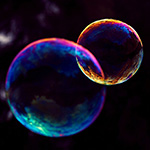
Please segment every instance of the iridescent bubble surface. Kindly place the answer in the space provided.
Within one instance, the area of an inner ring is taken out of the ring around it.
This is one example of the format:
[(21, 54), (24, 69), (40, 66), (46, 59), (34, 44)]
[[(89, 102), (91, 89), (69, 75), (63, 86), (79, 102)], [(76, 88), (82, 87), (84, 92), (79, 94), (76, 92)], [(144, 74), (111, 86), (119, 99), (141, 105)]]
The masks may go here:
[(30, 44), (21, 51), (14, 59), (9, 68), (6, 79), (6, 84), (5, 84), (8, 102), (11, 109), (17, 120), (21, 122), (27, 128), (34, 132), (45, 136), (54, 137), (68, 136), (79, 132), (88, 127), (97, 117), (100, 113), (102, 109), (104, 103), (106, 90), (104, 86), (95, 83), (90, 81), (81, 71), (77, 65), (76, 56), (83, 59), (89, 64), (94, 65), (93, 68), (101, 68), (95, 64), (96, 60), (93, 55), (84, 48), (73, 42), (63, 39), (53, 38), (49, 38), (36, 41)]
[(87, 26), (82, 32), (79, 37), (77, 41), (77, 43), (88, 49), (96, 58), (98, 61), (103, 73), (104, 73), (103, 76), (99, 76), (95, 71), (92, 75), (85, 69), (84, 70), (84, 66), (82, 65), (84, 60), (80, 59), (80, 61), (77, 57), (78, 63), (78, 64), (83, 73), (92, 80), (98, 83), (108, 85), (112, 85), (121, 83), (126, 81), (134, 75), (139, 68), (143, 58), (143, 47), (142, 42), (139, 36), (135, 30), (132, 27), (121, 21), (112, 19), (103, 19), (94, 22)]

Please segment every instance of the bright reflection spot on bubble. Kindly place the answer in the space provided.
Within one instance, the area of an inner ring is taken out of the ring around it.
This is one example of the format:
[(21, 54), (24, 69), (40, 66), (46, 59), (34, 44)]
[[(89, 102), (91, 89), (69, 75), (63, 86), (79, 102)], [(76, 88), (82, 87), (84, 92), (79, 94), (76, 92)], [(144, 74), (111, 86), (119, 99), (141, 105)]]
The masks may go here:
[(143, 58), (143, 46), (140, 38), (136, 31), (130, 26), (123, 22), (117, 20), (111, 19), (101, 19), (103, 20), (96, 21), (87, 26), (82, 32), (79, 37), (77, 43), (88, 49), (95, 56), (99, 63), (101, 67), (103, 74), (104, 78), (98, 74), (96, 73), (98, 72), (93, 71), (92, 76), (91, 75), (85, 68), (83, 64), (85, 63), (84, 60), (77, 59), (79, 66), (83, 73), (87, 76), (92, 80), (98, 83), (103, 84), (109, 85), (118, 84), (124, 82), (133, 76), (139, 68)]
[[(104, 86), (95, 83), (86, 78), (80, 70), (77, 64), (76, 60), (76, 56), (83, 59), (92, 66), (92, 64), (94, 69), (96, 58), (84, 48), (73, 42), (67, 40), (55, 38), (49, 38), (36, 41), (30, 44), (21, 51), (14, 59), (9, 68), (6, 79), (6, 93), (9, 105), (13, 113), (18, 120), (26, 127), (32, 131), (39, 134), (52, 137), (68, 136), (79, 132), (86, 128), (97, 118), (101, 111), (105, 101), (106, 90)], [(99, 66), (95, 67), (100, 69)]]

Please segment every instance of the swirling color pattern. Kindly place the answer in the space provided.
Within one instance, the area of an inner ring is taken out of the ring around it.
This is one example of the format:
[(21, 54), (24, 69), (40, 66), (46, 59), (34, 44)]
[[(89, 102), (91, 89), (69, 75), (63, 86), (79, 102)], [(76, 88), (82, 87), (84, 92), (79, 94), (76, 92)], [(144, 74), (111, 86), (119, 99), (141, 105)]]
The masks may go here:
[(103, 19), (94, 22), (87, 26), (82, 32), (79, 37), (77, 41), (77, 43), (88, 49), (96, 58), (98, 62), (101, 67), (103, 74), (103, 76), (94, 71), (93, 70), (92, 75), (87, 71), (89, 70), (84, 69), (84, 66), (82, 65), (84, 60), (77, 59), (79, 66), (83, 73), (87, 76), (92, 80), (98, 83), (103, 84), (109, 85), (118, 84), (126, 81), (130, 78), (136, 73), (140, 66), (143, 58), (143, 45), (141, 40), (139, 36), (135, 30), (132, 27), (121, 21), (112, 19)]
[(67, 40), (56, 38), (49, 38), (36, 41), (30, 44), (23, 49), (14, 59), (9, 68), (6, 79), (6, 89), (8, 102), (11, 109), (16, 118), (20, 122), (29, 129), (34, 132), (45, 136), (54, 137), (68, 136), (79, 132), (88, 127), (97, 117), (100, 113), (102, 109), (104, 103), (106, 92), (105, 87), (90, 81), (88, 78), (86, 78), (79, 68), (76, 61), (76, 57), (83, 60), (86, 62), (85, 67), (86, 69), (86, 64), (91, 65), (91, 67), (101, 75), (103, 74), (101, 68), (97, 62), (94, 56), (87, 50), (81, 46), (73, 42)]

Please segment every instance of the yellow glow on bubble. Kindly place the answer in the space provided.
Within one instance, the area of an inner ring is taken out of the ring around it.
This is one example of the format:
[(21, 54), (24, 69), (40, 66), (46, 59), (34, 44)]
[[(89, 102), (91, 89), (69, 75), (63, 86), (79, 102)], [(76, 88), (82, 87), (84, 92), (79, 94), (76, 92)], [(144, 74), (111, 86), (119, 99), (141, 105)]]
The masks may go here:
[(95, 82), (102, 84), (109, 85), (119, 84), (124, 82), (131, 78), (136, 73), (140, 66), (143, 58), (143, 45), (141, 40), (137, 32), (129, 25), (119, 20), (111, 19), (102, 19), (94, 22), (88, 25), (81, 33), (78, 38), (77, 43), (81, 45), (90, 51), (94, 56), (103, 70), (104, 76), (101, 76), (92, 70), (92, 69), (89, 65), (89, 69), (87, 71), (83, 66), (84, 62), (78, 62), (78, 64), (83, 73), (90, 79)]

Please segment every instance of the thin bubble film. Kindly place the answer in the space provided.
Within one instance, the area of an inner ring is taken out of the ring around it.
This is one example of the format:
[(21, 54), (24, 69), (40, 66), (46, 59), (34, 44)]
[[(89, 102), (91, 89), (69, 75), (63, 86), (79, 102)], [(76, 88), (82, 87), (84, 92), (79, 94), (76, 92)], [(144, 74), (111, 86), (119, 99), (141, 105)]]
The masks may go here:
[(5, 86), (8, 103), (13, 113), (19, 122), (29, 129), (34, 132), (45, 136), (54, 137), (68, 136), (79, 132), (86, 128), (97, 118), (101, 111), (104, 104), (105, 97), (106, 91), (105, 87), (90, 81), (88, 78), (86, 78), (79, 68), (76, 61), (76, 56), (82, 54), (82, 58), (87, 62), (90, 61), (90, 64), (95, 64), (94, 62), (96, 61), (94, 57), (90, 58), (91, 54), (84, 48), (73, 42), (64, 39), (54, 38), (49, 38), (36, 41), (30, 44), (21, 51), (14, 59), (10, 66), (7, 74)]
[(77, 59), (80, 69), (92, 80), (98, 83), (103, 84), (109, 85), (118, 84), (126, 81), (130, 78), (136, 73), (140, 66), (143, 58), (143, 45), (141, 40), (139, 36), (135, 30), (132, 27), (121, 21), (112, 19), (103, 19), (94, 22), (87, 26), (82, 32), (79, 37), (77, 41), (77, 43), (88, 49), (95, 57), (99, 63), (101, 67), (103, 73), (103, 77), (98, 75), (95, 71), (93, 71), (94, 73), (92, 77), (91, 76), (84, 68), (82, 64), (84, 60), (78, 60), (78, 57)]

